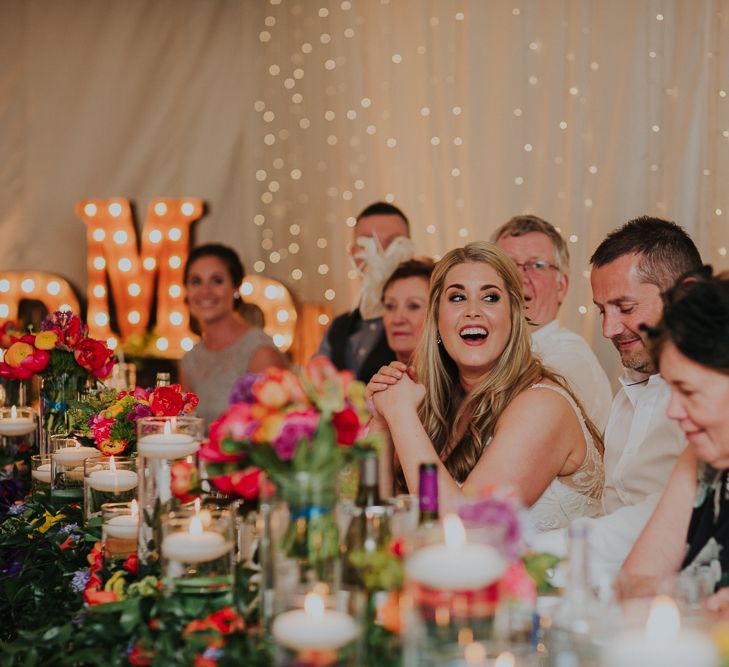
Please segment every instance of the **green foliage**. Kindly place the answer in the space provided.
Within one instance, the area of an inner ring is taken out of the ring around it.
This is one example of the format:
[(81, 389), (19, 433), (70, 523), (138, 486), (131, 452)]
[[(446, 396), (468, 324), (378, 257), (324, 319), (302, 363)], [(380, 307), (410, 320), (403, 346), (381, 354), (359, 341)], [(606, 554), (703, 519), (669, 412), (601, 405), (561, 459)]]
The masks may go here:
[(370, 552), (363, 549), (351, 552), (348, 556), (350, 562), (356, 569), (367, 591), (383, 590), (388, 591), (402, 589), (404, 574), (402, 561), (393, 554), (386, 550), (379, 550)]
[(523, 557), (524, 566), (536, 585), (538, 595), (553, 594), (559, 590), (550, 583), (550, 571), (552, 571), (560, 564), (560, 558), (550, 553), (540, 552), (529, 554)]

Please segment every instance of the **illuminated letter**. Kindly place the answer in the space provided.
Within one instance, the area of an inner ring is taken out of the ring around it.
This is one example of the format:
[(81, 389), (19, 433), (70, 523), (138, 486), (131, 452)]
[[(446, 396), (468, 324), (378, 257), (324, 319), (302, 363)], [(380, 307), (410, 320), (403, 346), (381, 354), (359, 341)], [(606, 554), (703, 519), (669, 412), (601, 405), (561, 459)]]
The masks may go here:
[(25, 271), (1, 271), (0, 276), (0, 321), (9, 319), (17, 320), (21, 300), (30, 299), (40, 301), (51, 312), (58, 310), (71, 310), (78, 314), (80, 313), (79, 304), (71, 286), (65, 279), (49, 273)]

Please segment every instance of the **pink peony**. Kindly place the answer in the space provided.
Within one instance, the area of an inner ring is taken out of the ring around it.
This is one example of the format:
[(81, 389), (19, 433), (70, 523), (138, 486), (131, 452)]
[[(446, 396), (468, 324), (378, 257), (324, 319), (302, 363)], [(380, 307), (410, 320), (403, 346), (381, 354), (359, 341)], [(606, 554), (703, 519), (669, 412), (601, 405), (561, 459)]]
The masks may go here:
[(278, 435), (273, 442), (273, 447), (279, 459), (286, 461), (292, 460), (297, 446), (302, 439), (309, 441), (314, 437), (319, 423), (319, 415), (317, 411), (313, 409), (292, 411), (286, 415), (281, 429)]

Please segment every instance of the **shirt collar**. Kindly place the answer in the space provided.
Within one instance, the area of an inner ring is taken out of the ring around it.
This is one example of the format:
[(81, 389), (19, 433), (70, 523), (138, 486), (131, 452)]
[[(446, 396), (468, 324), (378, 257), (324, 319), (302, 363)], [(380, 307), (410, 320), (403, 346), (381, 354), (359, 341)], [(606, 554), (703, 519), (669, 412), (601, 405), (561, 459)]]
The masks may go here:
[(654, 388), (665, 383), (658, 373), (652, 374), (643, 373), (633, 369), (626, 368), (619, 379), (629, 400), (634, 406), (637, 401), (640, 394), (648, 388)]
[(556, 318), (545, 325), (531, 333), (532, 338), (534, 341), (538, 341), (543, 338), (553, 333), (558, 329), (559, 325)]

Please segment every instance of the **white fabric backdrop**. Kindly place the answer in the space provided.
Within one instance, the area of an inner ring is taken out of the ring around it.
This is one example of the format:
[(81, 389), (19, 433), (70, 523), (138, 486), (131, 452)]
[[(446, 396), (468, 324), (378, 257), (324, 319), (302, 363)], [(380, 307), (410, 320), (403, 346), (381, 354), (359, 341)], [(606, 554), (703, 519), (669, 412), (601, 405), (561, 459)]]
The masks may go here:
[(511, 215), (530, 209), (572, 235), (572, 288), (561, 319), (593, 341), (607, 369), (616, 370), (615, 353), (600, 337), (585, 271), (590, 253), (608, 231), (632, 217), (648, 212), (674, 219), (691, 231), (707, 261), (725, 267), (729, 234), (729, 0), (631, 0), (587, 1), (465, 0), (1, 0), (0, 17), (0, 269), (38, 268), (62, 274), (85, 292), (85, 227), (73, 214), (73, 202), (84, 197), (127, 196), (143, 211), (152, 196), (197, 196), (209, 202), (209, 214), (196, 227), (197, 241), (222, 240), (238, 248), (248, 267), (283, 281), (304, 301), (330, 303), (335, 311), (347, 308), (355, 294), (344, 249), (351, 233), (346, 221), (368, 203), (388, 196), (410, 216), (418, 250), (435, 255), (469, 240), (483, 238)]

